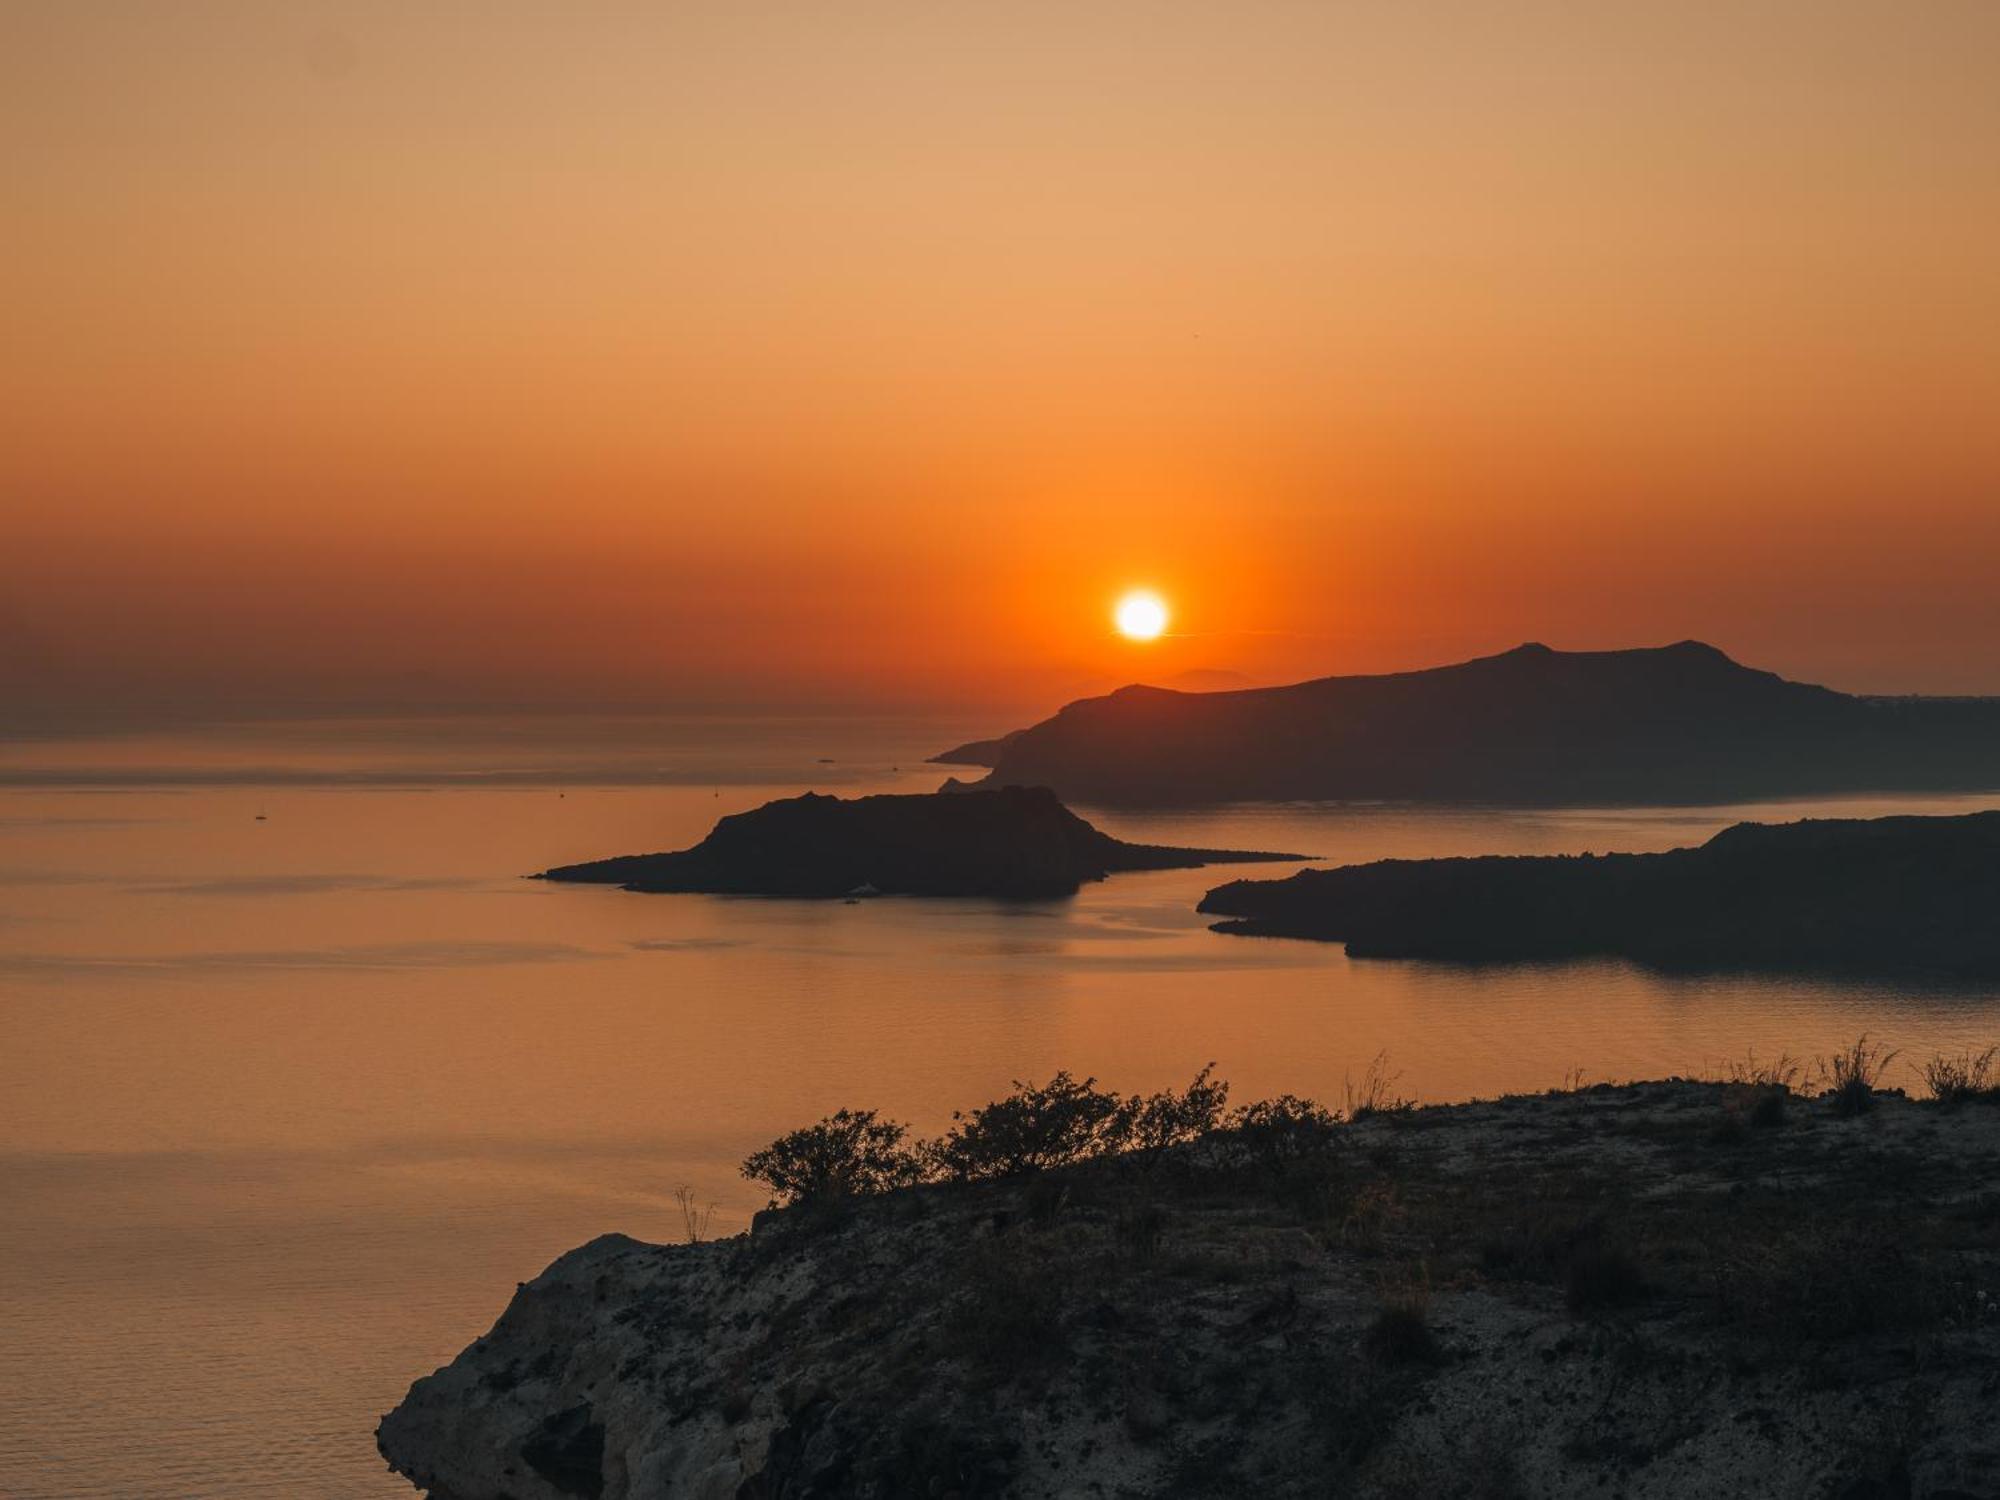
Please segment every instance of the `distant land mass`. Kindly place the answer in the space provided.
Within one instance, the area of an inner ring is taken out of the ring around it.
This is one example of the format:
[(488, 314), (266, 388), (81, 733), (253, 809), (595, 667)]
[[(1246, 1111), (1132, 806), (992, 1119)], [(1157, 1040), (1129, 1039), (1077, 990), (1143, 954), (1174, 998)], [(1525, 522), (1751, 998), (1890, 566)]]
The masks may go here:
[(960, 747), (938, 759), (991, 766), (981, 786), (1047, 785), (1069, 802), (1135, 806), (1290, 800), (1402, 800), (1547, 805), (1711, 802), (1858, 791), (1979, 790), (2000, 786), (2000, 699), (1856, 696), (1742, 666), (1712, 645), (1689, 641), (1661, 648), (1567, 653), (1536, 644), (1455, 665), (1388, 675), (1332, 677), (1286, 686), (1196, 694), (1140, 685), (1072, 703), (1049, 719), (997, 739)]
[(968, 742), (928, 758), (929, 764), (977, 766), (991, 768), (997, 766), (1006, 748), (1025, 731), (1017, 731), (998, 738)]
[(1208, 692), (1242, 690), (1260, 685), (1253, 678), (1239, 671), (1219, 668), (1195, 668), (1168, 675), (1154, 685), (1183, 692)]
[(1974, 976), (2000, 976), (2000, 810), (1965, 815), (1735, 824), (1700, 846), (1665, 853), (1395, 860), (1226, 884), (1208, 893), (1198, 910), (1234, 919), (1216, 925), (1223, 932), (1344, 941), (1351, 956), (1498, 960), (1617, 955), (1668, 968), (1830, 969)]
[(1082, 884), (1116, 872), (1197, 867), (1220, 862), (1297, 861), (1309, 856), (1130, 844), (1110, 837), (1070, 811), (1047, 788), (1013, 788), (845, 799), (810, 793), (723, 818), (702, 842), (685, 851), (624, 856), (550, 869), (537, 877), (556, 881), (616, 884), (633, 891), (826, 897), (856, 894), (1039, 897), (1073, 895)]
[[(1158, 686), (1166, 690), (1188, 693), (1203, 693), (1239, 690), (1253, 686), (1253, 679), (1234, 670), (1207, 668), (1184, 671), (1165, 678)], [(998, 764), (1001, 755), (1024, 731), (1015, 731), (997, 738), (972, 741), (928, 758), (927, 763), (935, 764), (980, 766), (991, 768)]]

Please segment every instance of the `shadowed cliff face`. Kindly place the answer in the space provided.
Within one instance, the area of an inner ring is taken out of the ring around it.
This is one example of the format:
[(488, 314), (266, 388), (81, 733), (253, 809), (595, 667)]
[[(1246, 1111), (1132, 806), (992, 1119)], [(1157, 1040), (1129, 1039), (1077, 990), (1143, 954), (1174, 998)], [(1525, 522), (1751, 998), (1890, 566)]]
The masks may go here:
[(1384, 862), (1297, 874), (1285, 880), (1231, 882), (1208, 893), (1199, 910), (1237, 919), (1217, 924), (1224, 932), (1344, 941), (1354, 956), (1514, 959), (1590, 955), (1624, 956), (1665, 966), (1927, 972), (1973, 976), (2000, 974), (2000, 810), (1955, 817), (1903, 817), (1735, 825), (1698, 847), (1651, 855), (1499, 857)]
[(929, 1495), (1046, 1500), (1059, 1496), (1431, 1496), (1992, 1495), (2000, 1485), (2000, 1436), (1992, 1419), (2000, 1282), (1992, 1257), (2000, 1107), (1877, 1097), (1863, 1114), (1795, 1093), (1781, 1080), (1730, 1085), (1670, 1082), (1378, 1115), (1271, 1150), (1240, 1137), (990, 1182), (899, 1191), (823, 1214), (797, 1209), (762, 1217), (749, 1239), (660, 1247), (610, 1235), (573, 1251), (519, 1290), (493, 1330), (412, 1390), (379, 1427), (379, 1449), (398, 1473), (451, 1500), (866, 1500)]
[(1136, 686), (1072, 704), (1047, 721), (975, 748), (994, 768), (985, 785), (1046, 785), (1074, 801), (1130, 805), (1301, 799), (1393, 799), (1557, 804), (1716, 801), (1849, 790), (1968, 789), (2000, 785), (2000, 700), (1876, 699), (1854, 697), (1741, 666), (1711, 646), (1685, 642), (1660, 649), (1566, 653), (1535, 645), (1452, 666), (1386, 676), (1329, 678), (1285, 687), (1199, 694)]
[(834, 897), (865, 888), (880, 894), (1036, 897), (1073, 895), (1081, 884), (1120, 871), (1198, 867), (1206, 863), (1300, 859), (1304, 856), (1128, 844), (1104, 834), (1070, 811), (1046, 788), (1010, 788), (922, 795), (882, 795), (849, 800), (809, 793), (721, 819), (708, 837), (690, 850), (620, 857), (550, 869), (542, 879), (617, 884), (635, 891)]

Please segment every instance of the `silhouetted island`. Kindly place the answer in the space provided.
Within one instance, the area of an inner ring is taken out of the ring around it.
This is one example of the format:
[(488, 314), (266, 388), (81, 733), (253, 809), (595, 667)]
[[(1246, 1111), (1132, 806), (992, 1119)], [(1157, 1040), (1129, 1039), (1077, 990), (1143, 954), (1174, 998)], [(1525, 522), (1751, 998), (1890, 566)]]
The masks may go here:
[(2000, 810), (1966, 815), (1736, 824), (1699, 846), (1664, 853), (1396, 860), (1300, 873), (1284, 880), (1238, 880), (1207, 893), (1198, 910), (1228, 917), (1219, 932), (1343, 941), (1353, 956), (1507, 960), (1606, 954), (1663, 966), (1930, 972), (1970, 976), (2000, 975)]
[(1105, 834), (1067, 809), (1047, 788), (1009, 788), (948, 794), (880, 795), (848, 800), (809, 793), (721, 819), (707, 838), (689, 850), (625, 856), (549, 869), (538, 879), (616, 884), (633, 891), (831, 897), (855, 894), (1036, 897), (1073, 895), (1081, 884), (1115, 872), (1196, 867), (1211, 863), (1302, 860), (1304, 855), (1128, 844)]
[(1722, 801), (1860, 790), (1972, 790), (2000, 787), (2000, 699), (1860, 697), (1742, 667), (1714, 647), (1690, 641), (1657, 649), (1564, 653), (1536, 643), (1457, 665), (1388, 675), (1333, 677), (1287, 686), (1199, 694), (1138, 685), (1070, 704), (1051, 718), (998, 740), (962, 747), (939, 758), (993, 766), (983, 785), (1047, 785), (1069, 801), (1105, 805), (1174, 805), (1236, 800), (1381, 799), (1551, 805)]

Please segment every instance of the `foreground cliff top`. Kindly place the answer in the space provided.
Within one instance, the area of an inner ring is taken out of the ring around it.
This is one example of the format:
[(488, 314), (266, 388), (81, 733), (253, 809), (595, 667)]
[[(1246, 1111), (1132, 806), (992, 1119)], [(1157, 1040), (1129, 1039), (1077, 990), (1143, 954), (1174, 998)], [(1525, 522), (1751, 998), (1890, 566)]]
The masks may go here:
[(554, 881), (612, 883), (634, 891), (836, 897), (852, 894), (1039, 897), (1073, 895), (1082, 883), (1122, 871), (1195, 867), (1216, 862), (1298, 861), (1302, 855), (1129, 844), (1103, 833), (1063, 806), (1047, 788), (1010, 788), (845, 799), (809, 793), (722, 818), (703, 842), (685, 851), (625, 856), (549, 869), (540, 877)]
[(521, 1290), (497, 1325), (447, 1368), (415, 1385), (378, 1435), (392, 1466), (450, 1500), (890, 1496), (1991, 1496), (2000, 1483), (2000, 1105), (1941, 1106), (1867, 1091), (1810, 1101), (1785, 1087), (1782, 1060), (1727, 1084), (1664, 1082), (1405, 1112), (1294, 1135), (1252, 1132), (1005, 1181), (898, 1191), (839, 1210), (771, 1215), (751, 1238), (669, 1248), (609, 1235), (569, 1254)]
[(1746, 667), (1707, 643), (1686, 641), (1660, 648), (1565, 653), (1534, 642), (1494, 656), (1419, 671), (1319, 679), (1287, 686), (1199, 694), (1136, 686), (1072, 703), (1049, 719), (1003, 737), (960, 747), (939, 758), (992, 766), (987, 785), (1047, 785), (1066, 798), (1101, 805), (1307, 799), (1383, 799), (1577, 805), (1634, 802), (1710, 802), (1855, 790), (1979, 789), (2000, 786), (2000, 700), (1858, 697)]

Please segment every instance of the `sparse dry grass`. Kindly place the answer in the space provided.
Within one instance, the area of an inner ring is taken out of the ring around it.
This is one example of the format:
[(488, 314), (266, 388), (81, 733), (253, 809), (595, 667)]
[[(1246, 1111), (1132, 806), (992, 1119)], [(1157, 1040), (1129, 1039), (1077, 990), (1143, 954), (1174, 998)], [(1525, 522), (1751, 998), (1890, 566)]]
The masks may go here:
[(676, 1188), (674, 1197), (682, 1218), (685, 1242), (691, 1245), (701, 1244), (708, 1239), (716, 1204), (700, 1204), (691, 1185), (684, 1184)]
[(1814, 1071), (1824, 1099), (1829, 1100), (1836, 1116), (1847, 1118), (1866, 1113), (1874, 1107), (1874, 1095), (1890, 1064), (1901, 1052), (1869, 1041), (1865, 1033), (1850, 1046), (1829, 1058), (1819, 1058)]
[(1994, 1067), (1996, 1056), (2000, 1056), (2000, 1047), (1990, 1047), (1979, 1053), (1965, 1052), (1954, 1056), (1936, 1055), (1921, 1069), (1926, 1084), (1933, 1098), (1943, 1105), (1954, 1106), (1973, 1101), (2000, 1102), (2000, 1080), (1996, 1080)]
[(1725, 1086), (1722, 1098), (1723, 1111), (1711, 1137), (1719, 1144), (1738, 1144), (1748, 1139), (1753, 1131), (1775, 1129), (1785, 1124), (1793, 1092), (1804, 1071), (1804, 1063), (1782, 1052), (1776, 1058), (1759, 1060), (1753, 1051), (1740, 1061), (1728, 1062), (1718, 1075)]
[(1759, 1060), (1753, 1050), (1740, 1061), (1732, 1061), (1724, 1067), (1723, 1080), (1731, 1084), (1763, 1089), (1780, 1089), (1789, 1091), (1795, 1088), (1804, 1070), (1803, 1062), (1781, 1051), (1774, 1059)]
[(1415, 1101), (1395, 1093), (1395, 1085), (1402, 1075), (1388, 1070), (1388, 1053), (1379, 1051), (1370, 1061), (1358, 1084), (1350, 1074), (1343, 1081), (1345, 1116), (1349, 1122), (1357, 1122), (1374, 1116), (1409, 1113), (1416, 1108)]

